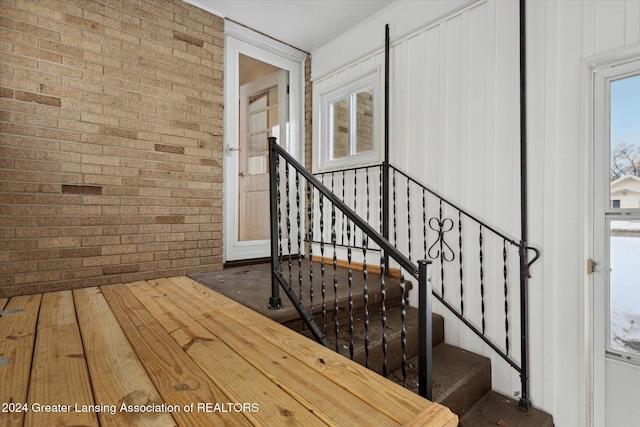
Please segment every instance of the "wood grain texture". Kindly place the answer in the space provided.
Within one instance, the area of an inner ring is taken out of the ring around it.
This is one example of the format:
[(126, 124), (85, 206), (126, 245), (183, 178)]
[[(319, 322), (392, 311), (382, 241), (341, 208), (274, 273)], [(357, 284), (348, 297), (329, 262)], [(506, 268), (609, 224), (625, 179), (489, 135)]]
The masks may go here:
[[(220, 313), (205, 301), (197, 300), (188, 302), (192, 314), (219, 339), (225, 343), (244, 358), (245, 362), (252, 365), (261, 372), (263, 378), (272, 382), (320, 417), (327, 425), (347, 425), (351, 424), (368, 425), (394, 425), (393, 419), (381, 413), (375, 408), (355, 396), (349, 391), (342, 388), (304, 363), (294, 358), (281, 348), (280, 344), (264, 339), (260, 332), (246, 327), (245, 321), (254, 322), (252, 318), (237, 320)], [(312, 353), (319, 344), (299, 335), (297, 339), (307, 346), (306, 350)], [(176, 288), (165, 283), (154, 282), (158, 288), (170, 295)], [(254, 311), (250, 312), (256, 317), (263, 317)]]
[(79, 325), (85, 348), (85, 355), (90, 375), (96, 404), (111, 406), (115, 405), (116, 412), (103, 411), (98, 414), (101, 426), (174, 426), (175, 422), (169, 413), (132, 412), (120, 411), (122, 404), (131, 405), (162, 404), (162, 399), (131, 346), (99, 289), (95, 287), (73, 291)]
[[(127, 286), (131, 291), (193, 360), (226, 395), (230, 397), (230, 402), (245, 402), (258, 404), (260, 410), (244, 412), (248, 419), (256, 425), (300, 425), (309, 426), (326, 424), (299, 402), (280, 388), (278, 384), (272, 381), (259, 370), (252, 366), (234, 349), (223, 342), (194, 318), (196, 311), (180, 309), (173, 301), (181, 300), (167, 279), (154, 282), (165, 282), (170, 291), (164, 294), (146, 282), (139, 282)], [(254, 336), (248, 336), (248, 340), (255, 340)]]
[[(183, 350), (124, 285), (110, 285), (101, 287), (103, 293), (119, 323), (141, 362), (166, 404), (180, 407), (201, 402), (228, 402), (230, 398), (212, 383), (201, 369), (185, 354)], [(242, 415), (219, 412), (187, 412), (181, 411), (172, 414), (179, 425), (190, 426), (221, 425), (250, 425)]]
[(419, 413), (429, 406), (442, 406), (431, 402), (378, 375), (358, 364), (308, 339), (302, 339), (299, 334), (265, 317), (258, 315), (253, 311), (223, 296), (212, 291), (185, 277), (171, 278), (173, 283), (181, 286), (181, 304), (188, 304), (192, 311), (201, 307), (199, 299), (214, 307), (209, 310), (219, 312), (243, 326), (253, 333), (262, 337), (274, 348), (279, 348), (288, 354), (287, 365), (295, 359), (333, 382), (377, 411), (390, 418), (393, 422), (401, 424), (411, 421)]
[[(36, 331), (36, 327), (42, 294), (12, 297), (5, 307), (6, 310), (14, 310), (23, 309), (21, 312), (0, 317), (0, 358), (8, 358), (8, 364), (0, 367), (0, 403), (6, 402), (21, 404), (27, 402), (27, 395)], [(0, 426), (23, 426), (25, 412), (0, 412)]]
[(94, 404), (86, 361), (76, 318), (72, 293), (70, 290), (43, 294), (38, 321), (37, 334), (33, 358), (29, 388), (28, 401), (36, 405), (50, 405), (54, 408), (60, 408), (60, 412), (46, 409), (42, 411), (30, 410), (25, 416), (25, 425), (34, 426), (74, 425), (91, 426), (98, 426), (98, 420), (95, 412), (81, 412), (75, 408)]

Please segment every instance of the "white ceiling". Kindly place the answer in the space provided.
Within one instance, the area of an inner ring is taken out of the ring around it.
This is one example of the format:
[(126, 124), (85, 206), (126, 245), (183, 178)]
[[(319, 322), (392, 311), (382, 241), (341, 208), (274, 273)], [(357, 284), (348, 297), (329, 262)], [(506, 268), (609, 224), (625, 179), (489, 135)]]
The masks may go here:
[(321, 46), (371, 17), (398, 0), (185, 0), (185, 1), (221, 17), (230, 19), (292, 46), (310, 53)]

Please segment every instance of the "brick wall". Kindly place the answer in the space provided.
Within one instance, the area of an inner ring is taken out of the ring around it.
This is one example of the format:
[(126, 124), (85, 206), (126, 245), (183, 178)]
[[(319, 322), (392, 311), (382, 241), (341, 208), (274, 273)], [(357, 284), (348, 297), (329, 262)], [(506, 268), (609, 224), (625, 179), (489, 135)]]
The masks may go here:
[(48, 1), (1, 0), (0, 32), (0, 297), (28, 293), (180, 275), (196, 271), (221, 269), (222, 261), (223, 20), (178, 0)]

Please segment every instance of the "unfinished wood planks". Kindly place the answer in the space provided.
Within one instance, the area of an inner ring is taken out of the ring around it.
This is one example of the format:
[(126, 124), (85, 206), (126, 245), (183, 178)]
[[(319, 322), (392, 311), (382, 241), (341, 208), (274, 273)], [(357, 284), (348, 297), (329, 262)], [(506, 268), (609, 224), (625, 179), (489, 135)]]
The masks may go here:
[[(93, 412), (76, 411), (75, 408), (94, 404), (81, 338), (76, 319), (75, 310), (71, 290), (43, 294), (38, 322), (37, 335), (31, 371), (28, 401), (35, 405), (42, 405), (42, 407), (32, 406), (25, 418), (25, 424), (31, 426), (45, 426), (69, 424), (75, 425), (98, 426), (97, 415)], [(45, 409), (50, 405), (52, 410)]]
[[(8, 359), (8, 363), (0, 367), (0, 403), (26, 404), (33, 350), (35, 341), (37, 320), (42, 294), (14, 297), (5, 305), (5, 310), (22, 310), (22, 311), (0, 317), (0, 358)], [(23, 426), (25, 413), (22, 409), (5, 412), (0, 412), (0, 426)]]
[[(181, 348), (124, 285), (110, 285), (101, 287), (102, 291), (121, 327), (164, 401), (168, 404), (182, 408), (193, 403), (202, 402), (228, 402), (228, 397), (209, 380), (205, 374), (184, 352)], [(225, 412), (192, 412), (176, 411), (171, 414), (179, 424), (199, 426), (210, 425), (250, 425), (246, 418)]]
[[(303, 338), (297, 333), (221, 295), (206, 288), (186, 277), (177, 277), (169, 280), (180, 287), (191, 295), (181, 294), (180, 303), (188, 303), (191, 308), (199, 305), (198, 300), (202, 300), (216, 308), (211, 312), (219, 312), (239, 321), (257, 335), (263, 337), (315, 371), (325, 376), (379, 412), (401, 424), (409, 422), (419, 413), (429, 406), (441, 407), (376, 374), (362, 366), (310, 340)], [(456, 417), (446, 408), (442, 407), (447, 412), (454, 418)]]
[[(164, 327), (184, 350), (230, 398), (229, 402), (255, 402), (259, 410), (245, 413), (247, 417), (256, 425), (299, 425), (304, 426), (325, 425), (301, 403), (281, 390), (278, 385), (271, 381), (239, 355), (235, 349), (228, 346), (212, 332), (195, 319), (193, 310), (185, 311), (172, 302), (179, 300), (174, 293), (162, 293), (148, 283), (142, 282), (132, 284), (128, 286), (131, 291)], [(162, 280), (154, 282), (170, 282)]]
[(77, 315), (83, 340), (96, 403), (108, 407), (109, 411), (102, 411), (98, 413), (101, 426), (174, 426), (175, 422), (169, 413), (155, 412), (136, 412), (120, 411), (122, 404), (129, 405), (163, 404), (162, 399), (143, 367), (99, 289), (94, 287), (74, 291)]
[[(23, 403), (26, 411), (0, 412), (0, 426), (39, 426), (60, 425), (107, 426), (295, 425), (314, 426), (369, 425), (424, 425), (448, 427), (457, 425), (457, 419), (447, 408), (431, 403), (330, 350), (263, 316), (184, 277), (173, 278), (1, 299), (0, 307), (14, 312), (0, 317), (0, 356), (9, 362), (0, 366), (0, 402)], [(121, 410), (136, 405), (138, 410)]]
[[(393, 425), (394, 421), (360, 399), (354, 397), (348, 390), (338, 387), (329, 379), (293, 357), (278, 345), (265, 339), (245, 326), (244, 321), (238, 321), (215, 311), (205, 300), (192, 300), (187, 303), (191, 313), (202, 323), (210, 329), (215, 331), (219, 339), (223, 341), (246, 360), (260, 370), (264, 376), (278, 385), (321, 417), (327, 417), (323, 420), (328, 424), (347, 425), (351, 424), (368, 425)], [(164, 292), (171, 296), (181, 292), (174, 286), (170, 286), (165, 282), (154, 282)], [(320, 345), (299, 335), (298, 339), (308, 346), (307, 351), (314, 352)], [(252, 311), (249, 313), (256, 317), (264, 317)], [(247, 319), (250, 323), (258, 319)], [(176, 301), (180, 305), (182, 301)]]

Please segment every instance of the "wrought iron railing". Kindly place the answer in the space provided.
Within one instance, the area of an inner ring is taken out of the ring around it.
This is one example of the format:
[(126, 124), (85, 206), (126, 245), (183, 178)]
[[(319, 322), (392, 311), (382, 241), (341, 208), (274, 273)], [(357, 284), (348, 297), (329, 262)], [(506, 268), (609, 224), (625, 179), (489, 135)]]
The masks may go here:
[[(383, 222), (388, 222), (388, 240), (410, 260), (425, 259), (433, 262), (433, 294), (437, 300), (514, 369), (521, 377), (523, 399), (527, 400), (527, 346), (526, 287), (519, 286), (525, 277), (530, 277), (529, 268), (539, 258), (539, 251), (491, 226), (435, 192), (395, 166), (382, 164), (358, 168), (331, 171), (316, 175), (342, 196), (344, 202), (360, 216), (375, 219), (374, 226), (383, 233)], [(316, 230), (312, 240), (316, 242), (327, 238), (326, 230)], [(386, 193), (389, 201), (388, 218), (385, 218), (382, 201)], [(534, 252), (533, 260), (522, 263), (526, 251)], [(384, 189), (382, 175), (389, 173), (389, 189)], [(501, 317), (502, 328), (497, 326), (497, 317)], [(369, 243), (367, 250), (379, 249)], [(387, 269), (393, 268), (393, 263), (387, 263)], [(515, 348), (511, 341), (520, 341)], [(494, 314), (502, 309), (501, 316)], [(359, 184), (366, 179), (366, 185)], [(513, 357), (514, 349), (518, 356)]]
[[(421, 260), (414, 264), (368, 223), (366, 209), (364, 217), (360, 216), (276, 143), (275, 138), (270, 138), (270, 192), (272, 291), (270, 307), (276, 309), (282, 305), (279, 289), (283, 289), (317, 341), (340, 352), (340, 343), (346, 340), (350, 358), (354, 357), (355, 328), (353, 280), (355, 274), (362, 274), (364, 307), (360, 320), (364, 335), (365, 356), (364, 365), (370, 368), (369, 349), (372, 340), (380, 340), (382, 349), (382, 366), (377, 370), (386, 376), (389, 372), (388, 363), (388, 306), (387, 297), (391, 280), (387, 275), (387, 256), (402, 270), (399, 279), (402, 362), (401, 367), (403, 381), (406, 387), (408, 362), (407, 357), (407, 283), (404, 273), (417, 279), (419, 291), (419, 317), (418, 370), (420, 394), (431, 400), (432, 331), (431, 324), (431, 288), (427, 270), (430, 261)], [(373, 338), (372, 317), (369, 310), (369, 293), (379, 289), (381, 301), (380, 311), (381, 337)], [(377, 257), (380, 275), (369, 274), (369, 241), (374, 242), (379, 252)], [(341, 250), (346, 257), (347, 283), (338, 283), (338, 257)], [(338, 301), (338, 286), (348, 287), (348, 304), (340, 308)], [(348, 310), (348, 330), (340, 331), (339, 310)], [(313, 312), (316, 299), (321, 299), (320, 313)], [(313, 271), (313, 261), (317, 258), (320, 263), (320, 271)], [(344, 227), (345, 243), (339, 237)], [(357, 264), (354, 258), (356, 254), (362, 262)], [(354, 244), (354, 239), (360, 239), (361, 245)], [(303, 265), (308, 265), (308, 271), (303, 271)], [(326, 338), (331, 335), (332, 343)]]

